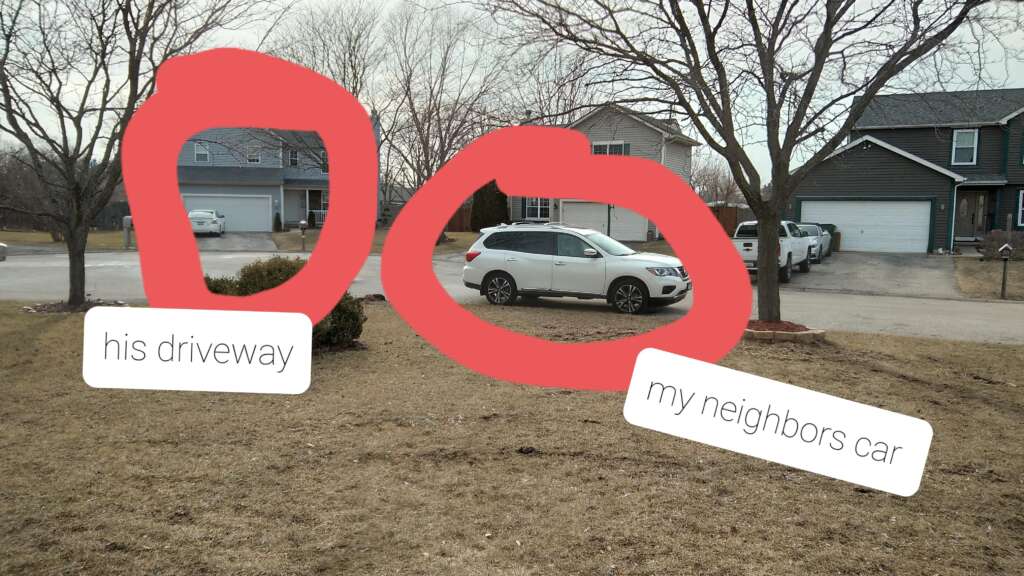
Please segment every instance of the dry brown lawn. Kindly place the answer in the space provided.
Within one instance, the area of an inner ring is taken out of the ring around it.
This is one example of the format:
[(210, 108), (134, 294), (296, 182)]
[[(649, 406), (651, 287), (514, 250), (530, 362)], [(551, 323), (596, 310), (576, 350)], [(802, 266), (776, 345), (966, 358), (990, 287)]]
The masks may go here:
[[(927, 419), (936, 433), (921, 491), (911, 498), (896, 497), (630, 426), (622, 417), (623, 394), (540, 389), (499, 382), (469, 372), (439, 355), (383, 304), (369, 304), (364, 349), (316, 358), (311, 389), (299, 397), (89, 389), (80, 378), (81, 316), (22, 314), (14, 303), (0, 305), (0, 444), (0, 574), (328, 574), (613, 575), (714, 574), (719, 575), (1024, 574), (1024, 389), (1024, 349), (931, 340), (833, 333), (822, 345), (742, 344), (725, 360), (726, 365)], [(500, 309), (473, 307), (483, 317), (558, 341), (625, 336), (661, 323), (665, 315), (627, 317), (599, 309), (549, 305)]]
[[(49, 233), (36, 231), (0, 230), (0, 242), (12, 245), (18, 244), (27, 245), (51, 245), (65, 247), (62, 242), (54, 243)], [(93, 250), (109, 250), (124, 249), (123, 231), (115, 230), (96, 230), (89, 233), (87, 244), (87, 248)]]
[[(467, 250), (479, 234), (472, 232), (448, 232), (449, 242), (443, 243), (435, 248), (435, 253), (453, 253)], [(273, 233), (272, 237), (279, 250), (293, 252), (301, 250), (302, 246), (300, 232), (296, 229), (285, 232)], [(382, 251), (387, 232), (387, 229), (376, 229), (372, 244), (371, 253), (379, 255)], [(319, 235), (320, 229), (306, 230), (306, 250), (311, 251), (315, 248)]]
[[(974, 298), (996, 299), (1000, 298), (1003, 267), (1002, 261), (982, 261), (976, 258), (962, 258), (955, 258), (955, 272), (959, 289), (966, 296)], [(1007, 289), (1007, 299), (1024, 300), (1024, 259), (1009, 262)]]

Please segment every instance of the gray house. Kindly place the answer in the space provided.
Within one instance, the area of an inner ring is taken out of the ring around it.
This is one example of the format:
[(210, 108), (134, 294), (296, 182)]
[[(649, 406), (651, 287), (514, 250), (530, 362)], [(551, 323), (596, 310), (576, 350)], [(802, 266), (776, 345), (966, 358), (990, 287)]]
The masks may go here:
[[(657, 118), (619, 105), (607, 104), (596, 108), (568, 126), (581, 132), (589, 138), (593, 154), (628, 155), (651, 159), (667, 167), (686, 181), (690, 177), (692, 149), (698, 142), (682, 134), (677, 121)], [(619, 240), (641, 241), (658, 236), (657, 224), (646, 216), (626, 209), (590, 201), (570, 199), (552, 199), (536, 197), (509, 197), (510, 221), (558, 221), (568, 225), (600, 230)]]
[(326, 154), (316, 133), (262, 129), (228, 128), (207, 130), (194, 136), (183, 146), (178, 159), (179, 186), (186, 210), (199, 209), (215, 209), (225, 214), (227, 231), (272, 231), (276, 214), (285, 226), (294, 226), (313, 215), (316, 225), (322, 223), (328, 207)]
[(1014, 228), (1024, 228), (1024, 89), (885, 95), (876, 97), (856, 125), (847, 143), (813, 171), (797, 190), (788, 212), (797, 220), (835, 224), (842, 232), (842, 249), (884, 252), (927, 252), (974, 244), (990, 230), (1004, 227), (1007, 214), (1012, 216)]

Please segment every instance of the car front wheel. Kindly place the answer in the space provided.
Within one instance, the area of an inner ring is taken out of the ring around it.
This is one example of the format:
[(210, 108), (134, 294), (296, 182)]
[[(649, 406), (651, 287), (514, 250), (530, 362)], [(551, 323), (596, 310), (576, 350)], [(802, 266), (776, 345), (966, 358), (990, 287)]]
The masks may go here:
[(508, 305), (514, 303), (517, 296), (517, 289), (514, 281), (512, 277), (505, 273), (497, 273), (490, 276), (484, 284), (484, 293), (489, 303), (496, 305)]
[(628, 314), (635, 314), (643, 312), (647, 308), (649, 300), (645, 286), (636, 280), (624, 280), (616, 285), (611, 292), (611, 303), (614, 308), (620, 312)]

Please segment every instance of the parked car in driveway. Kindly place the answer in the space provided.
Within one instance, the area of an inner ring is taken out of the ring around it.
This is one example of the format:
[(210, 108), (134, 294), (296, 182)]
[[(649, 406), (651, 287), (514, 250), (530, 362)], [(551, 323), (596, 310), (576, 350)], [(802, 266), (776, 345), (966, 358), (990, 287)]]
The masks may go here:
[(812, 260), (818, 263), (822, 262), (825, 257), (829, 255), (829, 252), (831, 236), (817, 224), (803, 223), (799, 223), (798, 227), (808, 235), (812, 252)]
[(673, 256), (651, 253), (640, 253), (595, 230), (569, 227), (558, 224), (514, 224), (482, 229), (481, 235), (466, 253), (462, 279), (467, 287), (479, 291), (492, 304), (505, 305), (514, 303), (517, 298), (550, 297), (573, 297), (583, 299), (604, 299), (617, 310), (624, 313), (639, 313), (651, 307), (673, 304), (685, 298), (693, 285), (680, 261)]
[(188, 216), (191, 223), (192, 230), (194, 234), (213, 234), (220, 236), (225, 232), (226, 222), (224, 215), (214, 210), (197, 209), (189, 211)]
[[(781, 283), (789, 283), (795, 265), (802, 272), (810, 272), (812, 254), (810, 239), (794, 222), (782, 221), (779, 226), (779, 249), (778, 272)], [(758, 246), (758, 221), (746, 221), (739, 224), (733, 236), (733, 243), (745, 262), (748, 272), (757, 274)]]

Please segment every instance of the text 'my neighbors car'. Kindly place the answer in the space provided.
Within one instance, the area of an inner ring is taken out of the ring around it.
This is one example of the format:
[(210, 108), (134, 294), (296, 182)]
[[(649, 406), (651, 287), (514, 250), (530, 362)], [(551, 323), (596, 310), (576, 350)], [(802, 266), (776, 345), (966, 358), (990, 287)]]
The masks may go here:
[(466, 254), (463, 278), (465, 286), (479, 291), (491, 304), (513, 304), (518, 297), (574, 297), (582, 299), (604, 299), (621, 313), (640, 313), (649, 307), (673, 304), (682, 300), (691, 289), (691, 282), (679, 260), (675, 257), (651, 253), (640, 253), (597, 231), (554, 224), (513, 224), (482, 229), (481, 235)]
[(188, 215), (191, 225), (193, 234), (214, 234), (219, 236), (223, 234), (225, 230), (225, 219), (224, 215), (214, 210), (197, 209), (189, 211)]
[(807, 234), (811, 242), (812, 260), (818, 263), (822, 262), (824, 258), (829, 255), (830, 235), (817, 224), (803, 223), (799, 223), (798, 227)]
[[(782, 221), (779, 226), (779, 253), (778, 270), (780, 281), (787, 284), (792, 276), (793, 267), (798, 265), (800, 272), (809, 272), (810, 268), (812, 255), (809, 237), (794, 222)], [(739, 224), (733, 236), (733, 243), (746, 265), (748, 272), (757, 273), (758, 247), (758, 221), (747, 221)]]

